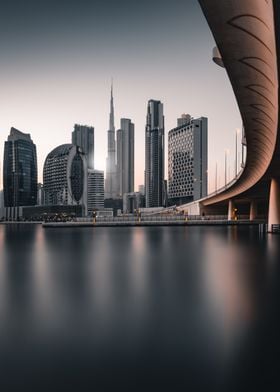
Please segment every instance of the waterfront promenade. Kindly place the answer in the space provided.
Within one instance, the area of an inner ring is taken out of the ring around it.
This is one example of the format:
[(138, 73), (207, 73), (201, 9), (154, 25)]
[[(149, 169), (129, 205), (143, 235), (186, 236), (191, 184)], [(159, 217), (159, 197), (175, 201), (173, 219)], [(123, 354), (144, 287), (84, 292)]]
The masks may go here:
[(265, 222), (261, 221), (255, 221), (253, 222), (246, 218), (230, 221), (224, 216), (205, 217), (197, 216), (188, 217), (182, 216), (149, 216), (140, 218), (128, 216), (130, 217), (122, 216), (124, 217), (105, 218), (91, 219), (81, 218), (74, 221), (59, 222), (55, 221), (42, 223), (43, 227), (47, 228), (54, 227), (111, 227), (152, 226), (191, 226), (204, 225), (202, 226), (211, 225), (256, 225)]

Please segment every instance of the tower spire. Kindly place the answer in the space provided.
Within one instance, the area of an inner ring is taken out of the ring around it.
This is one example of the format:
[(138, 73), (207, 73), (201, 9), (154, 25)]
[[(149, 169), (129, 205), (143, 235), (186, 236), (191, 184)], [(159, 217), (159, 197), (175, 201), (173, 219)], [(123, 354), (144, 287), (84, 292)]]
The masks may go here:
[(114, 107), (113, 90), (113, 78), (111, 81), (111, 94), (110, 109), (110, 113), (109, 126), (109, 130), (114, 131), (115, 131), (114, 118)]
[(111, 82), (111, 88), (110, 111), (109, 121), (108, 140), (108, 154), (106, 162), (106, 170), (105, 193), (105, 199), (114, 198), (117, 196), (116, 167), (116, 160), (115, 137), (114, 111), (113, 88), (113, 79)]

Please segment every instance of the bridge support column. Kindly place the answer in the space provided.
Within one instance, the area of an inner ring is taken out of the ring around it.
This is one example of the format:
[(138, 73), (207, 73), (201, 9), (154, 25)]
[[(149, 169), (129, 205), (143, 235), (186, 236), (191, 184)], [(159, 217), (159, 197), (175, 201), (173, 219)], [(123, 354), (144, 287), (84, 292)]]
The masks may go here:
[(257, 217), (258, 212), (257, 209), (257, 202), (254, 200), (252, 200), (250, 204), (250, 221), (254, 221)]
[(228, 205), (228, 220), (230, 221), (235, 219), (235, 208), (234, 201), (231, 199), (230, 198)]
[(272, 230), (272, 225), (275, 224), (280, 224), (280, 181), (272, 178), (270, 188), (269, 203), (268, 224), (268, 231), (271, 232)]

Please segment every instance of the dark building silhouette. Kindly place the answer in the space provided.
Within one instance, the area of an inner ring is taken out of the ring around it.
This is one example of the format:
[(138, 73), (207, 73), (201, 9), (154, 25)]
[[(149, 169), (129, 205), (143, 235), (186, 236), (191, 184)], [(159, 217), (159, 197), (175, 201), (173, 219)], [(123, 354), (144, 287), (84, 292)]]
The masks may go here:
[(116, 216), (117, 216), (118, 212), (123, 210), (123, 199), (121, 198), (113, 198), (115, 199), (109, 198), (111, 199), (105, 199), (104, 202), (104, 208), (107, 209), (112, 209), (113, 211), (113, 215)]
[(26, 134), (12, 127), (7, 141), (5, 142), (4, 155), (3, 181), (4, 185), (4, 201), (5, 207), (29, 206), (36, 205), (37, 199), (37, 160), (36, 147), (31, 138), (30, 134)]
[(146, 207), (158, 207), (164, 205), (164, 126), (163, 105), (160, 101), (150, 100), (148, 103), (145, 138), (145, 185)]

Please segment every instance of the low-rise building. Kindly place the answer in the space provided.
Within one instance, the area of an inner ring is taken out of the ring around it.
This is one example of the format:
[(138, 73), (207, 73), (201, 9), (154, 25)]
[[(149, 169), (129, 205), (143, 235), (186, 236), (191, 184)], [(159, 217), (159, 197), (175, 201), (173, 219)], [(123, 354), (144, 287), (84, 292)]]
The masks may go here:
[(124, 214), (128, 214), (133, 213), (140, 208), (144, 207), (144, 195), (143, 195), (139, 192), (134, 192), (130, 193), (125, 193), (123, 196), (123, 212)]

